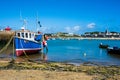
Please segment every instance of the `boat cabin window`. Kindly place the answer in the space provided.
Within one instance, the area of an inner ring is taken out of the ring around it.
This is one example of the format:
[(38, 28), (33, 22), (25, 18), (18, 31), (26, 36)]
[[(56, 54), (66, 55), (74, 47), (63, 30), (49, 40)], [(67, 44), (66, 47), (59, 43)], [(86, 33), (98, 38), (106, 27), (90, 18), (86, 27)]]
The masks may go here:
[(24, 33), (22, 33), (22, 37), (24, 38)]
[(29, 33), (29, 38), (31, 38), (31, 33)]
[(17, 36), (20, 37), (20, 33), (17, 33)]
[(34, 34), (32, 34), (32, 37), (34, 37)]
[(25, 33), (26, 38), (28, 38), (28, 33)]

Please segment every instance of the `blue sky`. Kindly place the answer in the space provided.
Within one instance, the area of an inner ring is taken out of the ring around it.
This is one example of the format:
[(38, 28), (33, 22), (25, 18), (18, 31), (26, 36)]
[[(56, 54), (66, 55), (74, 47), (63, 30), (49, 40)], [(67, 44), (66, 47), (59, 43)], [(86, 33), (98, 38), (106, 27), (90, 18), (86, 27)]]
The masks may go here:
[(40, 28), (39, 29), (44, 32), (54, 33), (55, 32), (64, 32), (79, 33), (81, 34), (85, 32), (96, 31), (104, 31), (107, 29), (110, 31), (115, 31), (120, 32), (120, 0), (0, 0), (0, 29), (9, 26), (13, 29), (19, 29), (22, 27), (23, 23), (20, 19), (20, 13), (21, 11), (22, 19), (27, 19), (27, 28), (31, 30), (36, 31), (36, 17), (38, 12), (39, 21), (40, 19), (41, 23), (42, 27)]

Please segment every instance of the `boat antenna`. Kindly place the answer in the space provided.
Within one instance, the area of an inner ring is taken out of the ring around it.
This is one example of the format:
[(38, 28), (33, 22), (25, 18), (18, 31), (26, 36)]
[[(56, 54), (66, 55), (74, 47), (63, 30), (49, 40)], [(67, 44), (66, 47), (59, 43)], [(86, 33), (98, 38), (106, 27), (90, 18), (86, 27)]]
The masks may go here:
[(27, 28), (27, 20), (25, 18), (23, 21), (23, 26), (26, 30)]
[(36, 26), (37, 30), (36, 28), (37, 32), (39, 31), (38, 24), (38, 13), (37, 11), (36, 22)]
[[(38, 32), (40, 27), (42, 27), (40, 21), (38, 21), (38, 13), (37, 11), (36, 23), (37, 30)], [(39, 24), (39, 27), (38, 26)]]
[(42, 24), (41, 26), (40, 21), (38, 21), (39, 27), (42, 27)]
[(20, 21), (24, 22), (23, 23), (22, 28), (27, 29), (27, 20), (22, 18), (22, 13), (20, 9)]

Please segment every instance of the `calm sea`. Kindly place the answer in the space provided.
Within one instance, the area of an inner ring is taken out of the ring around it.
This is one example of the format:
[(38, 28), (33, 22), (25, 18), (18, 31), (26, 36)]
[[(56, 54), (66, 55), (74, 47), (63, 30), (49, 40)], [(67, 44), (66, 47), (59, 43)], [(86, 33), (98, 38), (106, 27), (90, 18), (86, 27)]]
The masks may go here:
[[(62, 40), (56, 39), (58, 40), (48, 40), (48, 49), (49, 49), (47, 54), (48, 58), (48, 61), (62, 62), (75, 64), (90, 63), (100, 65), (120, 65), (120, 55), (116, 55), (108, 54), (106, 50), (107, 49), (100, 49), (99, 46), (100, 43), (107, 44), (111, 46), (112, 48), (112, 46), (116, 46), (120, 47), (120, 40)], [(0, 55), (0, 59), (8, 58), (12, 57), (13, 51), (12, 47), (9, 47), (8, 49), (1, 54)], [(29, 57), (35, 60), (40, 60), (41, 56), (40, 54), (36, 54), (34, 55), (29, 55)], [(24, 59), (20, 57), (17, 57), (13, 56), (17, 59)], [(1, 43), (0, 45), (1, 49), (3, 45)]]
[(120, 55), (114, 55), (108, 54), (106, 50), (104, 49), (100, 49), (99, 46), (100, 43), (107, 44), (111, 46), (116, 46), (120, 47), (120, 41), (118, 40), (49, 40), (48, 43), (49, 50), (48, 55), (49, 60), (53, 61), (62, 62), (72, 63), (79, 64), (87, 62), (89, 63), (104, 65), (120, 65)]

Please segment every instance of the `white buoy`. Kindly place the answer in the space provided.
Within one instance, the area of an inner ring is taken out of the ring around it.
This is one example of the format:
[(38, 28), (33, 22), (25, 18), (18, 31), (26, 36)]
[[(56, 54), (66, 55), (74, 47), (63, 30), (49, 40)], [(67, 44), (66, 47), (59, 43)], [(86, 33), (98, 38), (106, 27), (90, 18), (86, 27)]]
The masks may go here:
[(84, 56), (86, 56), (86, 53), (84, 53)]

